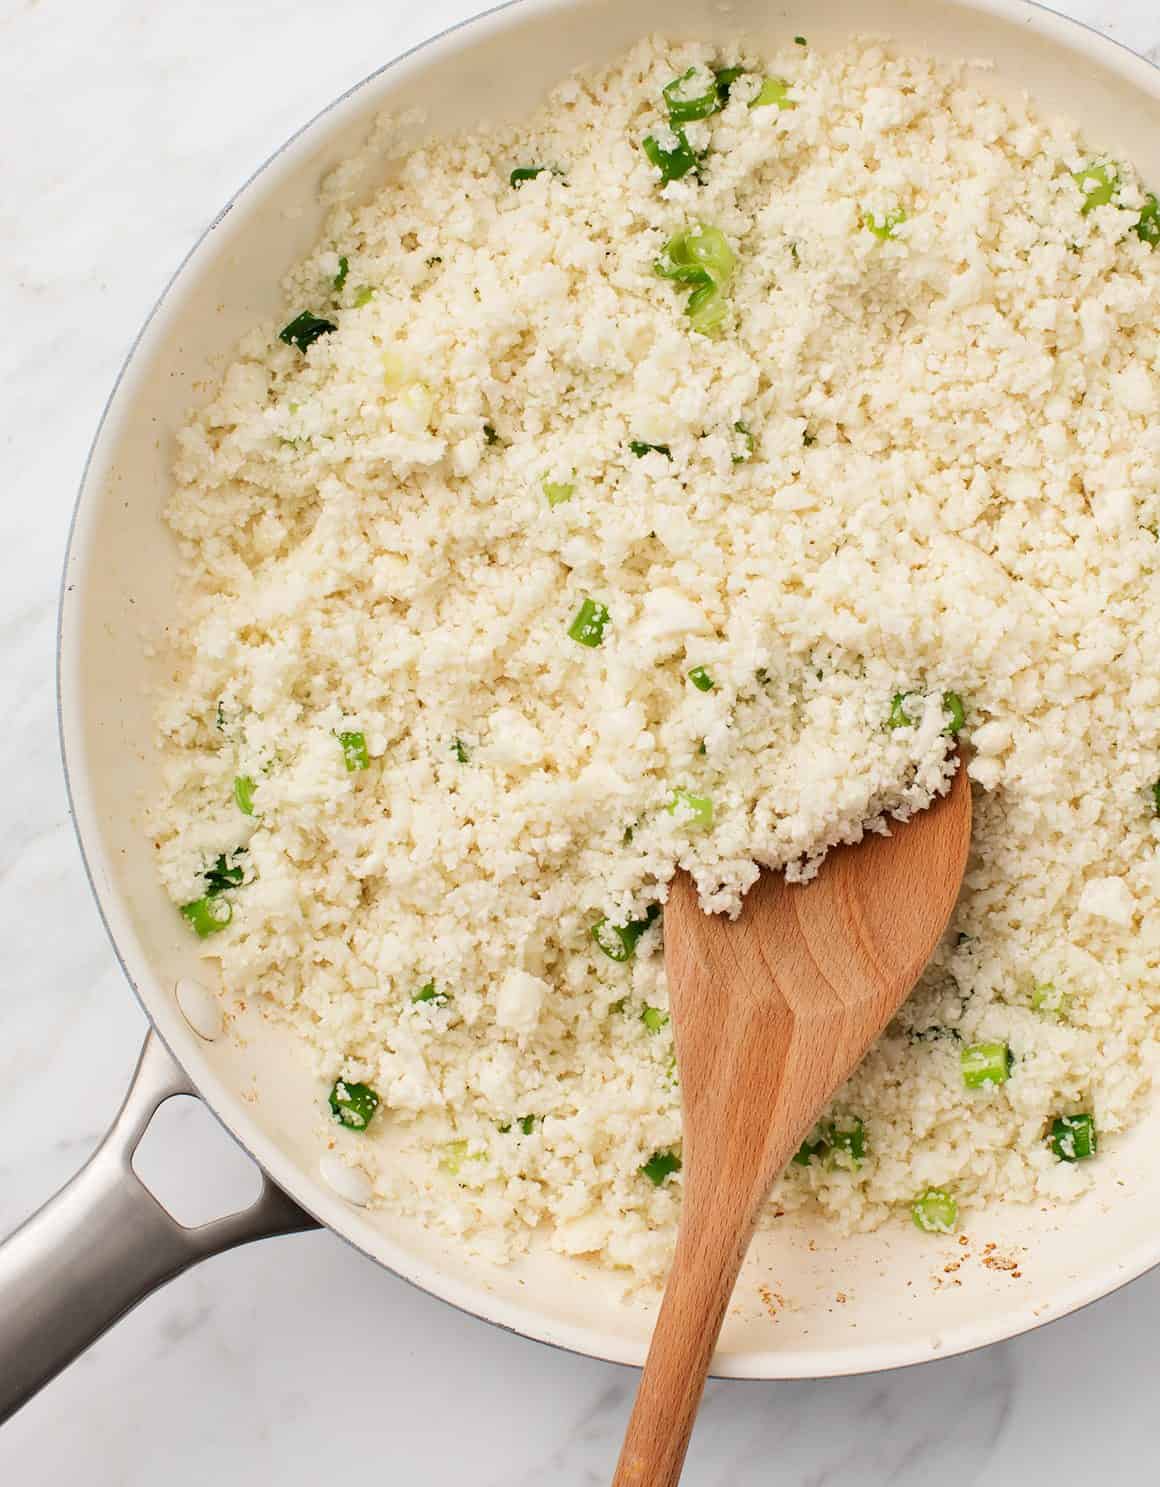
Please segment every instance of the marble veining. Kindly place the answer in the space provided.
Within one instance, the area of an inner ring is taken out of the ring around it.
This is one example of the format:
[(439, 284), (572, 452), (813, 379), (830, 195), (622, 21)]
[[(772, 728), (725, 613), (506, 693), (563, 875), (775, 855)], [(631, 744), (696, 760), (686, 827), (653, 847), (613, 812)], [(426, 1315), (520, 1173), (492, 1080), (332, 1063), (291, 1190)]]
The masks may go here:
[[(239, 181), (300, 123), (382, 60), (476, 9), (480, 0), (364, 1), (251, 0), (0, 0), (0, 117), (3, 440), (5, 487), (0, 548), (0, 647), (6, 720), (0, 735), (0, 939), (5, 951), (0, 1042), (0, 1233), (8, 1231), (79, 1166), (119, 1102), (144, 1030), (144, 1017), (123, 984), (89, 897), (67, 815), (56, 745), (53, 670), (56, 587), (74, 490), (101, 408), (130, 340), (176, 264)], [(311, 1233), (232, 1253), (189, 1273), (133, 1314), (0, 1432), (0, 1481), (38, 1487), (198, 1487), (207, 1482), (303, 1487), (368, 1478), (413, 1487), (585, 1487), (606, 1482), (635, 1382), (629, 1371), (552, 1351), (470, 1320), (382, 1272), (331, 1235)], [(891, 1374), (810, 1384), (711, 1383), (685, 1478), (694, 1487), (907, 1487), (1151, 1481), (1160, 1431), (1153, 1398), (1160, 1274), (1046, 1330), (976, 1354)], [(243, 1201), (254, 1185), (249, 1165), (212, 1124), (181, 1113), (166, 1129), (184, 1185), (226, 1203)], [(1160, 62), (1160, 11), (1155, 0), (1060, 0), (1060, 7)]]

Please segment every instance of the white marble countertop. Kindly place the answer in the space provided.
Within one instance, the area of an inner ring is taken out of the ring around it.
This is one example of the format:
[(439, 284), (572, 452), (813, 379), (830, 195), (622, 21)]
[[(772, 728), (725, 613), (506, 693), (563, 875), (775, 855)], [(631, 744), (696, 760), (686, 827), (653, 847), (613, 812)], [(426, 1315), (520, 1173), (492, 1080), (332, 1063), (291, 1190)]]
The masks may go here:
[[(478, 1), (322, 0), (0, 0), (2, 178), (0, 256), (5, 325), (0, 347), (6, 489), (0, 557), (0, 642), (6, 701), (0, 756), (6, 786), (0, 824), (0, 938), (8, 957), (0, 1002), (0, 1233), (6, 1232), (77, 1168), (120, 1100), (145, 1024), (123, 983), (88, 893), (67, 813), (56, 742), (53, 659), (58, 574), (78, 476), (104, 400), (133, 335), (177, 262), (239, 181), (305, 119), (379, 63), (479, 7)], [(188, 1274), (146, 1303), (0, 1431), (0, 1481), (32, 1487), (226, 1483), (313, 1487), (323, 1481), (576, 1487), (607, 1481), (635, 1375), (503, 1334), (411, 1289), (325, 1233), (238, 1250)], [(710, 1385), (685, 1480), (697, 1487), (955, 1484), (1137, 1483), (1155, 1478), (1160, 1432), (1153, 1369), (1160, 1323), (1160, 1272), (1079, 1315), (1012, 1343), (905, 1372), (821, 1383)], [(185, 1102), (141, 1159), (170, 1174), (166, 1196), (212, 1204), (246, 1194), (249, 1166), (203, 1112)], [(1160, 61), (1160, 13), (1155, 0), (1061, 0), (1060, 7)]]

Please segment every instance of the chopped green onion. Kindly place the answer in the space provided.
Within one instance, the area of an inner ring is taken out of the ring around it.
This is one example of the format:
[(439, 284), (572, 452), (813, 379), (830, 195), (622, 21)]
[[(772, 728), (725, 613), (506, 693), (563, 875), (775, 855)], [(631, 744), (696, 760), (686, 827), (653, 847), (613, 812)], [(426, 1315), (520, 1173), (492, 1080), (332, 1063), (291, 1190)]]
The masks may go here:
[(688, 671), (688, 678), (697, 689), (703, 692), (707, 692), (713, 689), (714, 683), (704, 666), (698, 666)]
[(807, 430), (803, 431), (802, 440), (804, 446), (811, 447), (816, 443), (816, 435)]
[(367, 304), (374, 298), (376, 292), (374, 288), (370, 286), (362, 286), (356, 292), (354, 300), (354, 304), (357, 309), (363, 307)]
[(1154, 813), (1157, 817), (1160, 817), (1160, 780), (1158, 780), (1151, 786), (1151, 791), (1153, 799)]
[(350, 1082), (339, 1079), (335, 1083), (329, 1096), (329, 1104), (335, 1120), (352, 1130), (362, 1131), (366, 1129), (380, 1102), (379, 1096), (375, 1090), (364, 1083)]
[(1052, 982), (1047, 983), (1036, 983), (1032, 990), (1031, 1003), (1033, 1010), (1040, 1012), (1046, 1016), (1065, 1017), (1071, 1000), (1068, 994), (1057, 988)]
[(641, 1014), (641, 1020), (651, 1034), (656, 1034), (662, 1031), (669, 1021), (669, 1015), (658, 1008), (646, 1004)]
[(661, 277), (693, 286), (687, 307), (693, 329), (708, 336), (715, 334), (725, 317), (728, 305), (726, 291), (735, 267), (735, 256), (722, 231), (710, 225), (698, 224), (673, 236), (665, 246), (660, 257), (654, 262), (654, 270)]
[(670, 123), (677, 125), (702, 119), (717, 111), (720, 106), (717, 79), (708, 67), (690, 66), (681, 76), (670, 81), (661, 91), (667, 107)]
[(586, 647), (595, 648), (601, 645), (604, 637), (604, 632), (610, 618), (609, 612), (603, 603), (586, 597), (583, 601), (567, 632), (570, 638)]
[(518, 1124), (522, 1134), (529, 1135), (533, 1132), (537, 1118), (533, 1115), (527, 1115), (519, 1119)]
[[(228, 862), (226, 854), (220, 854), (212, 865), (203, 875), (207, 886), (207, 896), (212, 897), (222, 893), (231, 888), (241, 886), (244, 876), (244, 870), (241, 864)], [(243, 847), (237, 851), (245, 851)]]
[(542, 166), (534, 166), (530, 167), (518, 167), (512, 170), (509, 178), (511, 187), (517, 189), (524, 183), (539, 176), (548, 167)]
[(336, 324), (324, 318), (318, 317), (307, 311), (303, 311), (280, 331), (278, 338), (285, 343), (297, 346), (300, 351), (306, 352), (310, 345), (321, 336), (334, 332), (337, 328)]
[(682, 788), (672, 790), (666, 809), (672, 815), (679, 816), (693, 829), (707, 829), (712, 826), (714, 817), (713, 803), (710, 797), (698, 795)]
[(728, 312), (728, 299), (723, 288), (715, 283), (696, 288), (689, 298), (686, 311), (690, 318), (691, 328), (698, 333), (710, 338), (715, 337), (723, 324)]
[(731, 278), (735, 265), (735, 256), (724, 234), (716, 227), (705, 224), (698, 224), (676, 234), (668, 241), (654, 265), (655, 271), (661, 277), (700, 286), (714, 282), (724, 284)]
[(216, 727), (218, 731), (224, 733), (226, 727), (225, 716), (222, 702), (219, 699), (216, 709)]
[(499, 441), (499, 437), (494, 427), (489, 424), (485, 424), (482, 431), (485, 439), (486, 446), (495, 446)]
[(751, 108), (775, 106), (780, 110), (794, 109), (797, 105), (795, 101), (789, 97), (789, 84), (786, 80), (776, 77), (768, 77), (763, 80), (760, 91), (750, 104)]
[(1097, 1135), (1093, 1115), (1085, 1114), (1059, 1116), (1052, 1121), (1050, 1143), (1053, 1151), (1060, 1160), (1071, 1163), (1091, 1158), (1097, 1154)]
[(464, 1139), (447, 1143), (444, 1148), (445, 1154), (439, 1164), (442, 1170), (453, 1176), (459, 1173), (464, 1160), (480, 1161), (484, 1160), (485, 1152), (470, 1153), (469, 1150), (470, 1142)]
[(413, 993), (411, 999), (413, 1004), (430, 1003), (437, 1005), (444, 1005), (449, 999), (449, 994), (444, 991), (437, 989), (435, 982), (432, 980), (425, 984), (417, 991)]
[(951, 1194), (942, 1189), (928, 1188), (912, 1202), (911, 1211), (914, 1224), (925, 1233), (951, 1233), (956, 1225), (958, 1216), (957, 1202)]
[(370, 761), (364, 734), (360, 731), (338, 733), (338, 739), (342, 748), (346, 769), (351, 773), (369, 768)]
[(339, 269), (333, 280), (333, 288), (337, 291), (341, 291), (346, 281), (349, 271), (349, 259), (344, 255), (339, 257)]
[(1149, 194), (1137, 222), (1132, 229), (1141, 240), (1155, 248), (1160, 243), (1160, 201), (1155, 194)]
[(798, 35), (793, 38), (795, 44), (801, 46), (808, 46), (808, 41), (804, 36)]
[(228, 899), (220, 897), (216, 894), (209, 894), (199, 899), (181, 906), (180, 911), (200, 938), (205, 938), (223, 929), (230, 923), (232, 916), (232, 906)]
[(248, 816), (254, 816), (253, 801), (254, 780), (248, 776), (237, 776), (234, 780), (233, 789), (234, 797), (239, 809)]
[(866, 1153), (865, 1125), (860, 1117), (850, 1115), (819, 1126), (816, 1140), (806, 1139), (792, 1159), (795, 1165), (808, 1166), (814, 1158), (826, 1158), (829, 1166), (855, 1170), (861, 1165)]
[(856, 1170), (864, 1160), (866, 1146), (864, 1121), (859, 1117), (842, 1117), (831, 1124), (826, 1133), (830, 1151), (830, 1161), (832, 1166)]
[(470, 757), (470, 753), (467, 747), (457, 735), (452, 742), (451, 748), (458, 762), (462, 764), (469, 762)]
[(752, 457), (755, 449), (755, 438), (745, 422), (738, 421), (733, 425), (734, 431), (742, 436), (745, 451), (744, 455), (733, 455), (733, 464), (743, 463)]
[(629, 443), (630, 452), (639, 459), (651, 452), (660, 453), (671, 460), (672, 456), (670, 446), (666, 444), (655, 444), (632, 439)]
[(724, 108), (729, 100), (733, 83), (740, 77), (745, 74), (746, 69), (740, 66), (732, 66), (724, 68), (716, 69), (714, 75), (719, 109)]
[(648, 160), (660, 172), (662, 185), (681, 178), (697, 167), (697, 157), (689, 143), (682, 128), (674, 131), (677, 143), (674, 148), (666, 151), (651, 134), (643, 140), (642, 147)]
[(1086, 215), (1096, 208), (1111, 203), (1119, 185), (1118, 171), (1112, 163), (1101, 163), (1087, 166), (1078, 171), (1072, 172), (1072, 177), (1083, 194), (1081, 213)]
[(962, 1049), (960, 1057), (963, 1082), (968, 1089), (1005, 1083), (1009, 1077), (1013, 1067), (1014, 1060), (1007, 1043), (998, 1041), (970, 1044)]
[(807, 1138), (792, 1159), (794, 1164), (808, 1167), (815, 1156), (823, 1156), (827, 1148), (827, 1142), (823, 1136), (812, 1142)]
[(560, 482), (552, 482), (545, 480), (543, 484), (543, 490), (551, 509), (568, 501), (573, 497), (576, 488), (574, 483)]
[(592, 926), (591, 935), (606, 956), (617, 962), (627, 961), (633, 955), (638, 941), (660, 914), (660, 906), (653, 904), (649, 909), (644, 919), (632, 921), (623, 926), (613, 925), (605, 918), (601, 918)]
[(646, 1163), (639, 1170), (657, 1187), (662, 1186), (668, 1177), (681, 1170), (681, 1156), (674, 1150), (662, 1150), (654, 1153)]
[(907, 699), (918, 695), (914, 692), (895, 693), (892, 698), (890, 712), (887, 719), (887, 728), (891, 730), (901, 727), (913, 727), (913, 722), (909, 715), (906, 705)]
[(950, 721), (944, 732), (953, 738), (958, 736), (965, 723), (965, 708), (960, 695), (952, 691), (943, 694), (943, 703), (944, 709), (950, 716)]
[(865, 213), (863, 217), (863, 226), (881, 241), (897, 237), (896, 229), (907, 220), (907, 213), (901, 207), (887, 211), (881, 218), (870, 212)]

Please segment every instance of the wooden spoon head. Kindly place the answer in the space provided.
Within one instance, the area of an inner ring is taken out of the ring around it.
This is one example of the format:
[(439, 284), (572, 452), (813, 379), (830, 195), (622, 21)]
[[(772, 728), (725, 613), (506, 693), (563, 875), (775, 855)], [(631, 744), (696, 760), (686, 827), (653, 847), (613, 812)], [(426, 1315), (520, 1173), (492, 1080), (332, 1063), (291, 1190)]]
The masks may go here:
[(948, 793), (905, 823), (890, 822), (890, 836), (870, 835), (859, 844), (831, 850), (815, 879), (805, 884), (789, 884), (782, 873), (763, 872), (735, 921), (701, 911), (691, 878), (680, 872), (671, 887), (664, 922), (666, 968), (682, 1092), (686, 1173), (701, 1146), (720, 1147), (726, 1130), (761, 1113), (767, 1134), (753, 1179), (767, 1189), (835, 1091), (850, 1074), (912, 989), (948, 923), (959, 892), (970, 840), (971, 796), (966, 769), (961, 760)]

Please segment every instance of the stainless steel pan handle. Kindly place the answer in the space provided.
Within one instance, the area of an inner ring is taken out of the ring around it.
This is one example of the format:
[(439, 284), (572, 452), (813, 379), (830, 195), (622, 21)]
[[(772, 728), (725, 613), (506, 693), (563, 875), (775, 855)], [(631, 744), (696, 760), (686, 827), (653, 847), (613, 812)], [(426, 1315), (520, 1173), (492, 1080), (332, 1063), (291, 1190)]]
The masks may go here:
[(262, 1192), (250, 1207), (192, 1229), (177, 1223), (141, 1182), (131, 1166), (134, 1153), (159, 1106), (174, 1095), (197, 1093), (155, 1033), (149, 1032), (124, 1103), (104, 1140), (80, 1172), (0, 1246), (0, 1422), (6, 1419), (141, 1300), (200, 1260), (254, 1240), (319, 1226), (262, 1173)]

